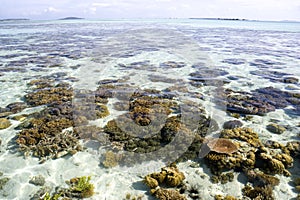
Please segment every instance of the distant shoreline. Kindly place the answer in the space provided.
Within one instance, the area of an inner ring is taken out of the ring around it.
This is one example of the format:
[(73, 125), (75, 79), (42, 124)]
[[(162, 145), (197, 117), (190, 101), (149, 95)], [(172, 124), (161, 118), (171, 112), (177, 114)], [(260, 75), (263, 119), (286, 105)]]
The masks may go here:
[(28, 21), (31, 19), (23, 18), (10, 18), (6, 19), (0, 19), (0, 21)]
[(67, 17), (58, 19), (59, 20), (78, 20), (83, 19), (85, 18), (73, 17)]
[[(189, 19), (204, 20), (220, 20), (235, 21), (250, 21), (250, 20), (246, 19), (232, 18), (187, 18)], [(255, 21), (256, 20), (252, 20), (251, 21)]]
[(162, 19), (169, 20), (175, 20), (179, 19), (184, 20), (209, 20), (214, 21), (212, 20), (223, 21), (236, 21), (255, 22), (270, 22), (289, 23), (300, 23), (300, 21), (290, 20), (283, 20), (279, 21), (265, 20), (249, 19), (237, 18), (204, 18), (200, 17), (182, 18), (105, 18), (101, 19), (93, 18), (70, 17), (64, 17), (66, 18), (52, 19), (38, 19), (18, 18), (14, 18), (0, 19), (0, 22), (5, 22), (32, 21), (44, 21), (67, 20), (65, 21), (70, 20), (98, 20), (113, 21), (136, 20), (164, 20)]

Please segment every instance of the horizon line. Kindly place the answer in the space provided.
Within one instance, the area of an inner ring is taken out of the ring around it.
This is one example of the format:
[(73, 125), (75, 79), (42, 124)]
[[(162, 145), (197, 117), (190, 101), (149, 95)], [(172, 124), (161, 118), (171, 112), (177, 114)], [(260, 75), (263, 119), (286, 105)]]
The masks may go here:
[(207, 17), (136, 17), (132, 18), (134, 17), (125, 18), (127, 17), (115, 18), (93, 18), (87, 17), (89, 18), (79, 17), (69, 16), (67, 17), (58, 18), (46, 19), (42, 19), (22, 18), (18, 18), (20, 17), (12, 18), (0, 18), (0, 21), (12, 21), (17, 20), (22, 21), (20, 20), (43, 21), (62, 20), (135, 20), (142, 19), (146, 20), (161, 19), (181, 19), (200, 20), (211, 20), (230, 21), (251, 21), (270, 22), (300, 22), (300, 20), (285, 20), (287, 19), (279, 20), (274, 20), (254, 19), (239, 18), (233, 17)]

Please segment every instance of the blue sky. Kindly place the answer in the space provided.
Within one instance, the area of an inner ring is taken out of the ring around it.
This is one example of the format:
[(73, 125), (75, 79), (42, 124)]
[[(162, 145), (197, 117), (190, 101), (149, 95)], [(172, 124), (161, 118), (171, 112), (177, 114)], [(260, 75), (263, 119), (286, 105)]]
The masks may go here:
[(234, 18), (241, 18), (263, 20), (295, 20), (300, 21), (300, 0), (50, 0), (0, 0), (0, 18), (19, 18), (42, 19), (55, 19), (70, 16), (74, 16), (88, 18), (166, 18), (211, 17)]

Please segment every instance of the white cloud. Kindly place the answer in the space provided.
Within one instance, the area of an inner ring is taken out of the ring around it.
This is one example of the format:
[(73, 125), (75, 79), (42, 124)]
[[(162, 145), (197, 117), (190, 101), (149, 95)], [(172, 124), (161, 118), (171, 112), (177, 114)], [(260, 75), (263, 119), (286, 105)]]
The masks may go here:
[(155, 2), (171, 2), (173, 0), (155, 0)]
[(108, 7), (112, 5), (113, 4), (107, 3), (92, 3), (91, 5), (94, 7)]
[(44, 12), (59, 12), (59, 9), (57, 9), (53, 7), (49, 6), (51, 7), (49, 7), (45, 9), (44, 8)]

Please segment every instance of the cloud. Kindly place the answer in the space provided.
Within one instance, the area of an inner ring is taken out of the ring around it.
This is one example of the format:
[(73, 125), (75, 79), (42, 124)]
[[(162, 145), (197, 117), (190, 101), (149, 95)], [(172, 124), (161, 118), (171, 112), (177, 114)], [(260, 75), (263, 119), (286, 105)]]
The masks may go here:
[(49, 7), (45, 9), (44, 8), (44, 12), (50, 12), (48, 13), (53, 12), (59, 12), (60, 10), (50, 6), (51, 7)]
[(94, 7), (108, 7), (112, 5), (113, 4), (107, 3), (92, 3), (91, 5)]

